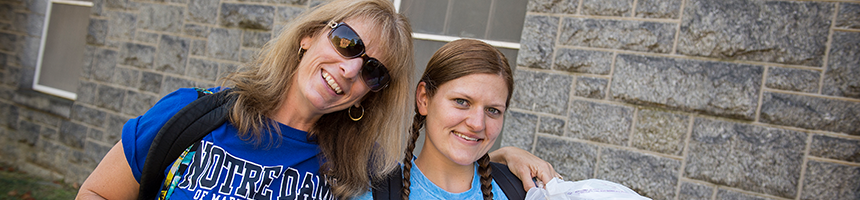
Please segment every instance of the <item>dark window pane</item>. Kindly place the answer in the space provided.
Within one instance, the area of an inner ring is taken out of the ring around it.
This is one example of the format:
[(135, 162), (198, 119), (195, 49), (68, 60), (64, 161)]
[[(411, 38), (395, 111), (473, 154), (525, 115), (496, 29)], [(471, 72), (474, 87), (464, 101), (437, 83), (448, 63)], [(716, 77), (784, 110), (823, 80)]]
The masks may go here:
[(444, 27), (448, 6), (448, 0), (403, 0), (401, 3), (401, 8), (400, 12), (408, 16), (414, 32), (418, 33), (439, 34), (444, 34)]
[(489, 29), (487, 39), (494, 40), (519, 43), (520, 39), (521, 33), (527, 7), (527, 0), (495, 0), (493, 13), (491, 14)]
[(490, 10), (491, 0), (462, 0), (460, 1), (453, 1), (453, 6), (450, 19), (447, 26), (446, 35), (470, 38), (486, 38), (485, 34)]
[(77, 91), (78, 76), (81, 72), (81, 68), (83, 64), (86, 37), (90, 11), (91, 7), (56, 3), (52, 3), (47, 33), (45, 37), (45, 42), (38, 80), (38, 85), (46, 86), (73, 93)]

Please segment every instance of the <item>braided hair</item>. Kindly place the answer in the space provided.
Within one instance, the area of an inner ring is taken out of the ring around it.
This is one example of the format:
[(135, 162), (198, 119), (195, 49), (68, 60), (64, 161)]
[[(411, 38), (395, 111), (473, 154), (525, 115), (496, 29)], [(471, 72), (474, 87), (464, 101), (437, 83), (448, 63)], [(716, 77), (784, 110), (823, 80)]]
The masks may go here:
[[(507, 83), (508, 94), (505, 105), (508, 105), (513, 91), (513, 79), (510, 67), (504, 55), (494, 47), (481, 41), (470, 39), (461, 39), (449, 43), (438, 49), (430, 60), (420, 81), (424, 83), (425, 90), (428, 96), (434, 96), (439, 86), (449, 81), (472, 74), (499, 74)], [(414, 156), (413, 152), (417, 141), (420, 135), (420, 129), (426, 124), (426, 116), (421, 115), (416, 106), (410, 133), (410, 137), (403, 160), (404, 167), (402, 176), (403, 186), (401, 193), (402, 199), (407, 200), (410, 194), (412, 161)], [(477, 161), (483, 199), (488, 200), (493, 199), (490, 160), (489, 155), (486, 153)]]

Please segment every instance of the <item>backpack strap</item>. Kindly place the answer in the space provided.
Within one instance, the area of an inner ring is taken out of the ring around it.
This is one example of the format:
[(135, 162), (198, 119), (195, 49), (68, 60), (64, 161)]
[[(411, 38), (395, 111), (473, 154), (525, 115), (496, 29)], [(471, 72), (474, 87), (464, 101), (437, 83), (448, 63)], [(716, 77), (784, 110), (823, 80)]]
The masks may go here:
[[(492, 162), (491, 163), (492, 170), (491, 175), (493, 179), (504, 193), (509, 200), (521, 200), (525, 198), (526, 192), (523, 187), (521, 180), (512, 173), (506, 165), (498, 163)], [(401, 200), (402, 178), (401, 168), (398, 168), (388, 175), (386, 179), (374, 185), (372, 192), (373, 200)]]
[(403, 186), (402, 181), (402, 168), (398, 167), (393, 171), (382, 181), (377, 184), (373, 185), (372, 193), (373, 199), (378, 200), (401, 200), (401, 190)]
[(512, 173), (506, 165), (498, 163), (491, 162), (490, 166), (492, 167), (491, 175), (495, 181), (505, 194), (509, 200), (520, 200), (525, 198), (526, 194), (521, 180)]
[(155, 199), (158, 194), (163, 182), (165, 178), (164, 172), (179, 156), (185, 149), (201, 139), (215, 129), (221, 126), (227, 119), (229, 109), (235, 101), (235, 96), (228, 96), (232, 89), (228, 89), (211, 95), (211, 92), (198, 90), (198, 99), (190, 103), (168, 120), (164, 126), (158, 132), (150, 146), (147, 156), (145, 160), (140, 182), (139, 194), (138, 199)]

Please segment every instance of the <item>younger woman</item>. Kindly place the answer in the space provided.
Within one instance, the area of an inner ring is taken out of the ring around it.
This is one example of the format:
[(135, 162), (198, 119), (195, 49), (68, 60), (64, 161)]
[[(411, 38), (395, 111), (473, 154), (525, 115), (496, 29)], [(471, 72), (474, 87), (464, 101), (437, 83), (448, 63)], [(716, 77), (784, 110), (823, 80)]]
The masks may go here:
[[(481, 197), (485, 199), (508, 199), (491, 176), (490, 160), (487, 153), (501, 132), (505, 114), (513, 89), (513, 80), (510, 68), (504, 55), (492, 46), (477, 40), (464, 39), (451, 42), (440, 48), (432, 57), (416, 89), (416, 112), (411, 130), (411, 138), (407, 148), (402, 172), (403, 184), (400, 198), (405, 199), (475, 199)], [(427, 135), (423, 148), (417, 158), (413, 158), (413, 150), (421, 128), (426, 124)], [(362, 199), (372, 199), (372, 191), (360, 197)]]

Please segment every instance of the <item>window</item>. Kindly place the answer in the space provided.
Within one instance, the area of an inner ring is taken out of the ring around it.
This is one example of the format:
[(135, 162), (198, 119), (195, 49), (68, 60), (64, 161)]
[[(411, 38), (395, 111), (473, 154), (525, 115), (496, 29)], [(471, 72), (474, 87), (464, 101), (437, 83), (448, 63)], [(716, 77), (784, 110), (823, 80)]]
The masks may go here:
[(84, 58), (87, 30), (92, 2), (64, 0), (50, 0), (48, 4), (39, 52), (33, 86), (34, 90), (69, 99), (76, 100), (76, 92), (78, 85), (78, 80)]
[[(528, 0), (395, 0), (394, 3), (398, 10), (409, 18), (413, 31), (416, 70), (413, 76), (420, 77), (434, 52), (448, 42), (463, 38), (478, 39), (496, 47), (505, 55), (513, 70), (516, 66), (516, 58), (520, 47), (519, 43), (527, 9)], [(416, 156), (423, 145), (424, 133), (416, 144)], [(501, 134), (492, 149), (497, 149), (504, 134)]]

